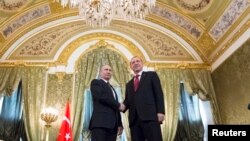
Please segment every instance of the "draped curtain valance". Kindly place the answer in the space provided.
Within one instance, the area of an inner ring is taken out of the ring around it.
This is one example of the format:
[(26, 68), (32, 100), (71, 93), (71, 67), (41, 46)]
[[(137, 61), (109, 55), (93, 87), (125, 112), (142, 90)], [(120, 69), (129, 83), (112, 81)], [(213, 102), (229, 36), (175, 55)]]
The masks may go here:
[[(157, 72), (159, 73), (161, 81), (164, 83), (165, 83), (171, 78), (166, 78), (164, 77), (168, 74), (171, 74), (175, 76), (175, 80), (179, 82), (171, 86), (175, 88), (180, 86), (179, 85), (180, 81), (184, 82), (185, 88), (187, 90), (188, 94), (193, 95), (197, 94), (200, 99), (204, 101), (209, 100), (212, 104), (213, 114), (215, 123), (221, 123), (221, 120), (219, 112), (218, 106), (214, 89), (210, 71), (206, 69), (174, 69), (160, 68)], [(180, 92), (176, 90), (174, 94), (173, 92), (174, 95), (178, 95), (179, 93)], [(174, 85), (178, 85), (177, 87)], [(168, 95), (167, 91), (166, 94)], [(172, 80), (170, 81), (175, 81), (173, 80)]]
[(35, 140), (39, 140), (42, 138), (41, 135), (41, 131), (42, 127), (39, 118), (40, 120), (40, 114), (44, 103), (44, 99), (45, 81), (47, 68), (43, 67), (9, 67), (4, 68), (0, 68), (0, 94), (4, 95), (8, 95), (12, 94), (12, 92), (16, 90), (20, 81), (22, 81), (22, 91), (23, 99), (22, 97), (23, 107), (24, 122), (26, 130), (28, 140), (32, 141)]
[(182, 78), (181, 78), (184, 83), (186, 89), (188, 93), (188, 94), (192, 95), (197, 94), (200, 99), (205, 101), (208, 100), (212, 103), (212, 107), (213, 111), (214, 122), (218, 124), (221, 123), (221, 119), (219, 111), (219, 109), (216, 96), (214, 89), (210, 71), (205, 69), (183, 69), (185, 70), (181, 70), (182, 75)]
[(5, 68), (0, 68), (0, 95), (10, 95), (12, 94), (14, 90), (16, 90), (21, 79), (21, 68), (7, 67)]

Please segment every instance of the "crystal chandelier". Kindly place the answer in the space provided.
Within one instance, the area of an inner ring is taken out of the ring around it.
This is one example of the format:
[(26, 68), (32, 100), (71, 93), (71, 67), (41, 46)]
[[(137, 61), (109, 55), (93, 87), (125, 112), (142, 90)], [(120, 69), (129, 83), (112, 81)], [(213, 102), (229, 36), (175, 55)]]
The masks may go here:
[(79, 10), (79, 14), (81, 18), (87, 22), (85, 23), (93, 27), (104, 27), (110, 25), (111, 21), (115, 17), (128, 21), (141, 19), (145, 19), (145, 16), (150, 13), (153, 6), (154, 8), (156, 0), (55, 0), (58, 2), (60, 1), (62, 6), (64, 7), (68, 6), (72, 8), (78, 8)]

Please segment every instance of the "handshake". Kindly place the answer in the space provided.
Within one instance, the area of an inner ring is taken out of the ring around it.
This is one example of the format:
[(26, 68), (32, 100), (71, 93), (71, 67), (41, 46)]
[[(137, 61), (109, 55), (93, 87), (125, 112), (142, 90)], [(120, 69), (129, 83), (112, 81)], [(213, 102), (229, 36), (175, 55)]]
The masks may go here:
[(122, 103), (120, 103), (119, 107), (119, 111), (122, 112), (124, 112), (126, 108), (126, 106)]

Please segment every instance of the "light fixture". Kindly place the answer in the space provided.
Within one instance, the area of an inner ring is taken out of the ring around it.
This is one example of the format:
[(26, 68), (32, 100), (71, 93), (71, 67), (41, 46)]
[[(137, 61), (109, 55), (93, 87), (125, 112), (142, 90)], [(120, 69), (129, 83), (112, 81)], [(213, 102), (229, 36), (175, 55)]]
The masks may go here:
[(79, 10), (79, 14), (81, 18), (87, 22), (85, 23), (93, 27), (102, 27), (110, 25), (111, 22), (114, 17), (128, 21), (141, 19), (145, 19), (145, 17), (151, 10), (155, 5), (156, 0), (56, 0), (56, 2), (60, 2), (63, 7), (70, 6), (68, 7), (74, 8), (78, 8)]
[[(45, 141), (49, 141), (49, 128), (51, 127), (51, 123), (56, 121), (58, 117), (58, 111), (55, 109), (51, 107), (47, 107), (49, 108), (44, 108), (41, 113), (41, 118), (44, 122), (45, 120), (46, 125), (45, 123), (46, 131), (46, 137)], [(43, 134), (42, 137), (43, 139)]]
[(51, 123), (57, 120), (58, 116), (58, 111), (56, 109), (49, 107), (50, 108), (46, 108), (42, 110), (41, 117), (42, 120), (45, 121), (46, 125), (44, 126), (48, 128), (51, 127)]

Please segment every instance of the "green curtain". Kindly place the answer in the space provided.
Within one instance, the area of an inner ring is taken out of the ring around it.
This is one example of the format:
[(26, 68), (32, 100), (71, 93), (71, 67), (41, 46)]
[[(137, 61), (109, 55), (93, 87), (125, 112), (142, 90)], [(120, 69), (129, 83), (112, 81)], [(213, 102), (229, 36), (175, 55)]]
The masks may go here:
[(18, 87), (18, 85), (21, 79), (21, 70), (20, 68), (8, 67), (4, 68), (0, 68), (0, 95), (11, 95), (15, 89), (16, 90)]
[(22, 79), (22, 93), (23, 97), (22, 99), (23, 103), (24, 121), (25, 126), (28, 140), (32, 141), (35, 140), (40, 140), (41, 138), (41, 124), (40, 117), (41, 109), (43, 104), (43, 100), (45, 87), (45, 78), (46, 68), (38, 67), (12, 67), (8, 68), (0, 68), (0, 93), (4, 93), (4, 95), (9, 95), (16, 89), (17, 89), (19, 83)]
[(211, 101), (212, 105), (213, 112), (214, 122), (218, 124), (221, 123), (221, 117), (220, 115), (215, 93), (211, 76), (211, 72), (209, 70), (203, 69), (184, 69), (183, 71), (182, 69), (182, 74), (185, 87), (188, 93), (191, 95), (197, 94), (201, 100), (207, 100)]
[(45, 88), (46, 68), (38, 67), (24, 67), (22, 71), (22, 81), (23, 99), (24, 103), (23, 107), (24, 113), (24, 121), (28, 140), (31, 141), (38, 141), (42, 139), (42, 127), (43, 129), (42, 122), (40, 116), (43, 104), (44, 104), (44, 97), (45, 93), (44, 92)]
[(116, 52), (112, 50), (105, 47), (99, 47), (86, 53), (79, 59), (76, 65), (75, 80), (75, 91), (73, 97), (73, 107), (72, 114), (73, 131), (75, 138), (75, 140), (79, 140), (80, 135), (83, 128), (83, 105), (84, 99), (83, 94), (85, 90), (89, 88), (91, 80), (97, 77), (98, 73), (101, 66), (101, 65), (108, 64), (113, 68), (113, 79), (118, 82), (119, 85), (125, 85), (125, 83), (129, 78), (129, 71), (128, 71), (126, 62), (124, 58)]
[(180, 102), (179, 100), (180, 94), (179, 96), (180, 88), (180, 70), (178, 69), (163, 69), (163, 68), (156, 71), (158, 74), (161, 82), (164, 95), (165, 109), (165, 120), (161, 126), (162, 130), (163, 138), (164, 141), (171, 141), (174, 139), (177, 128), (178, 118), (178, 110)]
[(3, 102), (2, 106), (0, 110), (1, 111), (0, 114), (0, 139), (7, 141), (19, 141), (21, 137), (23, 141), (24, 141), (28, 140), (25, 137), (25, 130), (23, 121), (22, 116), (22, 96), (21, 83), (19, 83), (19, 85), (17, 89), (9, 96), (4, 96), (3, 98)]
[(191, 95), (197, 94), (201, 100), (210, 100), (212, 104), (213, 114), (214, 119), (215, 123), (221, 123), (221, 120), (218, 107), (213, 85), (211, 77), (211, 73), (209, 70), (203, 69), (173, 69), (161, 68), (156, 72), (158, 72), (162, 85), (164, 93), (165, 106), (166, 112), (166, 120), (163, 124), (162, 127), (163, 133), (163, 137), (164, 141), (170, 141), (174, 139), (177, 127), (178, 119), (178, 111), (180, 104), (179, 98), (180, 94), (179, 92), (180, 86), (180, 81), (183, 81), (187, 90), (187, 92)]
[(201, 117), (199, 105), (199, 99), (197, 95), (190, 95), (185, 91), (183, 82), (182, 84), (181, 82), (180, 89), (180, 97), (181, 101), (180, 105), (179, 116), (178, 125), (176, 133), (175, 140), (173, 141), (203, 141), (204, 139), (204, 128)]

